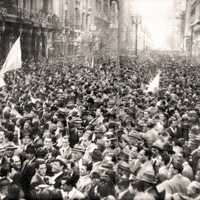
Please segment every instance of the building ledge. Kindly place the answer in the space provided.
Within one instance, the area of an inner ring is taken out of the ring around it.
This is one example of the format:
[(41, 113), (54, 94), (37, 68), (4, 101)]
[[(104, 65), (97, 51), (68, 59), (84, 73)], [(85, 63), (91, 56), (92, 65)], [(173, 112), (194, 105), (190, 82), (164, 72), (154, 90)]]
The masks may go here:
[(193, 27), (196, 25), (200, 24), (200, 19), (199, 19), (197, 20), (195, 20), (192, 24), (191, 22), (190, 26)]

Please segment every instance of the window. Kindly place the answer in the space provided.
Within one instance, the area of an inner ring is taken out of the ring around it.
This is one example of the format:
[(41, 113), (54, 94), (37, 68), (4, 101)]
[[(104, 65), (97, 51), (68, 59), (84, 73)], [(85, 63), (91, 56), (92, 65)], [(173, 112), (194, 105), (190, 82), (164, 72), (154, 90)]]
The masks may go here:
[(85, 13), (83, 13), (82, 16), (82, 26), (81, 24), (82, 28), (81, 26), (82, 30), (85, 30)]
[(194, 16), (196, 12), (196, 8), (193, 8), (191, 11), (191, 16)]
[(68, 19), (68, 12), (69, 11), (65, 10), (65, 25), (67, 26), (69, 22)]
[(96, 9), (97, 13), (100, 13), (101, 11), (101, 0), (96, 0)]
[(106, 0), (104, 0), (104, 13), (107, 17), (108, 15), (108, 8), (109, 10), (108, 5), (108, 1)]
[(75, 13), (75, 17), (76, 23), (77, 29), (80, 24), (80, 12), (78, 8), (76, 8)]

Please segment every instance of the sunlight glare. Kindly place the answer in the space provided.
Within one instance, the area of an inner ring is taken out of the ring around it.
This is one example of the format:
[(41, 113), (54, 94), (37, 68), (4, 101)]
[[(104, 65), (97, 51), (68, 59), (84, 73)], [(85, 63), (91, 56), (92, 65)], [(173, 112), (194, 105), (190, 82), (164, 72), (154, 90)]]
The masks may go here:
[(168, 37), (170, 33), (170, 25), (172, 9), (172, 1), (174, 0), (137, 0), (136, 3), (136, 12), (140, 15), (142, 16), (143, 23), (144, 25), (150, 33), (152, 38), (153, 47), (159, 49), (161, 49), (159, 48), (165, 49), (169, 48), (167, 42)]

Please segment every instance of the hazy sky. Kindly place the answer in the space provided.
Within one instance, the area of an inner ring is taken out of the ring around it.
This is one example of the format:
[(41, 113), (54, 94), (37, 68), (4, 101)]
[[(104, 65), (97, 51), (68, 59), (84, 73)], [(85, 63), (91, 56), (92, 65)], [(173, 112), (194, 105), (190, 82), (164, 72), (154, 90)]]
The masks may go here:
[(173, 17), (173, 1), (175, 0), (136, 0), (136, 9), (139, 15), (140, 14), (143, 18), (143, 23), (146, 27), (149, 32), (151, 33), (152, 37), (153, 46), (156, 48), (168, 48), (167, 39), (171, 31), (171, 21)]

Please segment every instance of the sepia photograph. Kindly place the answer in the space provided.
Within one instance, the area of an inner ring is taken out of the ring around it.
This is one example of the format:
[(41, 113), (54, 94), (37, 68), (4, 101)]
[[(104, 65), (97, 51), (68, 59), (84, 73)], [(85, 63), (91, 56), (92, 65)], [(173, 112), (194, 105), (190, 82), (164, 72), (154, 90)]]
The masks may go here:
[(0, 200), (200, 200), (200, 0), (0, 0)]

